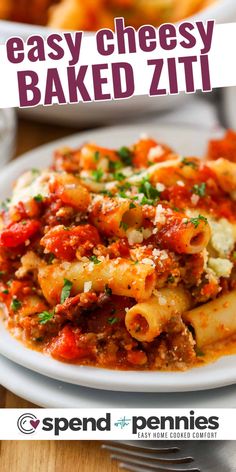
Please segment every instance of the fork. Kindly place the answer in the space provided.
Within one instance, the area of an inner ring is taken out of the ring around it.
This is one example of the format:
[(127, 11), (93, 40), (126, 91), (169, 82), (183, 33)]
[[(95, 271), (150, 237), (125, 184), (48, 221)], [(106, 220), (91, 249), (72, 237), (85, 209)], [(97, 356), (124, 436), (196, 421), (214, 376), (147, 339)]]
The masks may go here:
[(236, 472), (236, 442), (232, 441), (177, 441), (173, 445), (172, 441), (163, 441), (159, 442), (151, 441), (132, 441), (123, 443), (111, 442), (102, 445), (101, 447), (110, 452), (111, 459), (118, 461), (119, 468), (132, 472), (227, 472)]

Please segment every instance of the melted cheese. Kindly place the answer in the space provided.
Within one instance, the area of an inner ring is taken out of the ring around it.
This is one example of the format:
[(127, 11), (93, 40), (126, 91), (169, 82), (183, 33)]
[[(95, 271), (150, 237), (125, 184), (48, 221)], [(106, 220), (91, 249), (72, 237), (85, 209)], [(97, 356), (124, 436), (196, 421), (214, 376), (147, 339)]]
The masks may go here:
[(17, 181), (14, 188), (12, 198), (9, 206), (16, 206), (20, 201), (25, 202), (33, 198), (38, 195), (42, 195), (42, 197), (47, 197), (49, 193), (49, 183), (51, 179), (54, 175), (54, 173), (47, 170), (42, 171), (28, 171), (21, 176)]
[(222, 277), (229, 278), (233, 267), (233, 263), (227, 259), (219, 258), (209, 258), (208, 264), (209, 266), (215, 273), (218, 277)]
[(220, 220), (216, 221), (210, 218), (208, 219), (209, 223), (212, 230), (211, 244), (213, 248), (219, 255), (219, 256), (223, 258), (228, 255), (234, 248), (236, 240), (236, 226), (227, 221), (226, 219), (222, 218)]

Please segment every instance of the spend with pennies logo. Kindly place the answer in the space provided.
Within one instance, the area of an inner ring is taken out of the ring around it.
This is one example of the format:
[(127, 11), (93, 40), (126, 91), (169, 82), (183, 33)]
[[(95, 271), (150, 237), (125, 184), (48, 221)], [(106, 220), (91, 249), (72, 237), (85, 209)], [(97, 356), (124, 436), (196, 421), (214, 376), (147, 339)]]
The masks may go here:
[(31, 413), (26, 413), (22, 415), (21, 415), (18, 420), (17, 422), (17, 426), (20, 432), (27, 435), (28, 434), (34, 434), (39, 425), (40, 421), (36, 416)]

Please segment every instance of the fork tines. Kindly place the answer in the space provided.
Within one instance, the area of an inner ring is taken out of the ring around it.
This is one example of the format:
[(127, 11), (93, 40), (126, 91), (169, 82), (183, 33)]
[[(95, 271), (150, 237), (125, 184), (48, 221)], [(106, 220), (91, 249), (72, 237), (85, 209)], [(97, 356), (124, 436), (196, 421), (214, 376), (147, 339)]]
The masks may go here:
[[(160, 472), (201, 472), (200, 469), (193, 466), (194, 458), (186, 455), (181, 455), (181, 451), (178, 447), (161, 447), (159, 448), (139, 446), (137, 443), (132, 445), (114, 444), (110, 443), (102, 445), (102, 448), (111, 452), (110, 456), (112, 460), (117, 460), (120, 468), (134, 472), (153, 472), (151, 471)], [(176, 453), (180, 453), (180, 455), (177, 456)]]

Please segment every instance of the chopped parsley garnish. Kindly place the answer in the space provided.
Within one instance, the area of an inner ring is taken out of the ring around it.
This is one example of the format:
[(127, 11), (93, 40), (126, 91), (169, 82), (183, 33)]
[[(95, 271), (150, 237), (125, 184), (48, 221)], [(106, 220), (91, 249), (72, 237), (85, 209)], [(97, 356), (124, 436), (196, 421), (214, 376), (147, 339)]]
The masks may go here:
[(147, 176), (143, 178), (139, 187), (139, 192), (144, 194), (144, 196), (148, 199), (153, 202), (156, 200), (159, 200), (160, 194), (160, 192), (150, 183), (149, 178), (148, 176)]
[(21, 308), (22, 304), (17, 298), (14, 298), (11, 303), (11, 309), (15, 312), (16, 312)]
[(140, 205), (153, 205), (154, 201), (147, 198), (148, 197), (143, 196), (143, 197), (140, 203), (142, 204)]
[(174, 283), (175, 281), (175, 277), (171, 274), (169, 274), (167, 280), (168, 283)]
[(39, 174), (40, 173), (39, 169), (35, 168), (32, 168), (31, 171), (32, 174)]
[(119, 227), (123, 229), (124, 229), (125, 232), (128, 228), (128, 224), (122, 221), (121, 220)]
[(64, 279), (64, 284), (62, 289), (61, 294), (60, 302), (62, 303), (66, 302), (65, 301), (70, 295), (73, 283), (67, 279)]
[(94, 156), (94, 160), (96, 163), (99, 159), (100, 155), (99, 151), (95, 151)]
[(108, 319), (108, 323), (111, 325), (115, 324), (115, 323), (119, 322), (119, 318), (115, 317), (111, 317), (109, 318)]
[(11, 287), (12, 281), (13, 280), (8, 280), (6, 284), (7, 284), (8, 287)]
[(112, 289), (110, 288), (108, 284), (106, 284), (105, 287), (105, 294), (109, 296), (113, 295), (112, 294)]
[(51, 313), (47, 311), (44, 311), (38, 314), (39, 322), (39, 323), (43, 325), (47, 323), (48, 321), (52, 320), (53, 316), (54, 316), (54, 312)]
[(174, 206), (173, 209), (173, 211), (178, 212), (180, 212), (180, 209), (179, 208)]
[(137, 207), (136, 206), (132, 201), (129, 206), (129, 209), (133, 209)]
[(234, 260), (235, 259), (236, 261), (236, 251), (234, 251), (232, 256)]
[(112, 174), (113, 173), (117, 171), (123, 167), (122, 163), (119, 161), (109, 161), (109, 170)]
[(0, 276), (1, 278), (4, 274), (5, 275), (6, 272), (4, 271), (0, 271)]
[(37, 202), (42, 202), (43, 200), (43, 196), (41, 194), (37, 194), (39, 195), (34, 196), (34, 200)]
[(123, 198), (129, 198), (129, 197), (124, 191), (120, 191), (119, 194), (120, 197)]
[(97, 256), (96, 255), (93, 255), (89, 257), (89, 260), (95, 264), (98, 264), (102, 262), (97, 258)]
[(10, 198), (6, 198), (5, 200), (1, 202), (1, 208), (2, 210), (6, 210), (6, 212), (9, 208), (9, 206), (8, 206), (11, 200)]
[(196, 348), (196, 353), (197, 357), (201, 357), (205, 356), (204, 352), (202, 350), (198, 348)]
[(113, 197), (114, 195), (108, 190), (101, 190), (100, 193), (106, 196)]
[(121, 181), (125, 179), (125, 175), (121, 172), (115, 172), (117, 173), (113, 174), (114, 180)]
[(52, 252), (50, 255), (49, 253), (48, 264), (51, 264), (55, 258), (54, 254)]
[[(201, 221), (202, 221), (206, 224), (208, 223), (207, 218), (202, 215), (199, 214), (198, 217), (192, 218), (189, 220), (194, 226), (196, 229), (199, 226), (200, 222)], [(187, 220), (186, 225), (188, 222)]]
[(1, 293), (5, 294), (9, 294), (9, 290), (7, 289), (5, 289), (1, 291), (3, 292)]
[(198, 166), (197, 166), (196, 162), (190, 160), (186, 158), (183, 158), (181, 161), (181, 163), (185, 166), (189, 166), (193, 168), (193, 169), (197, 169)]
[(92, 173), (93, 176), (95, 181), (98, 182), (100, 182), (104, 174), (103, 170), (99, 168), (97, 170), (93, 170)]
[(195, 184), (192, 189), (192, 192), (197, 195), (201, 197), (204, 197), (206, 194), (206, 183), (202, 182), (204, 183), (199, 184)]
[(118, 189), (122, 192), (128, 190), (130, 190), (132, 186), (131, 185), (129, 182), (125, 182), (125, 183), (119, 186)]
[(132, 153), (130, 149), (126, 147), (121, 147), (117, 152), (117, 153), (121, 159), (123, 163), (127, 166), (131, 166), (132, 164)]

